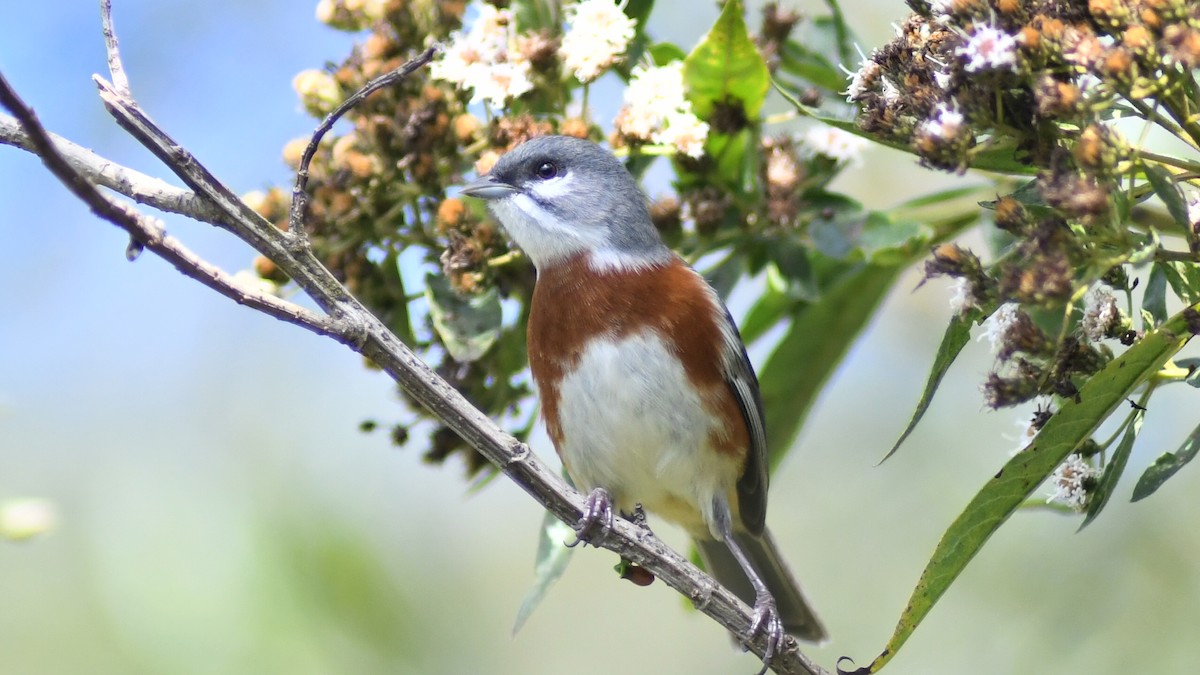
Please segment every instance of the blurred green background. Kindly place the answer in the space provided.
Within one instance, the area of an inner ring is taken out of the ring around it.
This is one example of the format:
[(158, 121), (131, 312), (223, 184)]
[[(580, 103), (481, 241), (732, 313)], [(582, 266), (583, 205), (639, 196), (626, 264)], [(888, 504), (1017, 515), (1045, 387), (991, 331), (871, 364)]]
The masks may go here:
[[(127, 264), (121, 232), (93, 217), (25, 153), (0, 147), (0, 500), (33, 495), (55, 501), (61, 522), (52, 534), (23, 543), (0, 542), (0, 672), (7, 674), (132, 673), (749, 673), (757, 661), (733, 649), (723, 631), (660, 583), (644, 589), (614, 579), (611, 553), (584, 550), (518, 636), (510, 637), (513, 618), (529, 583), (540, 509), (505, 479), (472, 494), (458, 466), (424, 466), (418, 449), (394, 449), (383, 434), (361, 435), (356, 427), (363, 418), (392, 419), (399, 404), (391, 384), (343, 347), (233, 305), (150, 256)], [(770, 525), (834, 637), (811, 653), (827, 668), (845, 654), (865, 666), (883, 645), (942, 531), (1017, 445), (1019, 414), (985, 412), (977, 388), (992, 359), (985, 344), (975, 342), (951, 372), (925, 422), (895, 458), (875, 466), (909, 417), (949, 313), (947, 289), (910, 272), (838, 371), (773, 484)], [(993, 539), (885, 673), (1189, 673), (1200, 654), (1190, 630), (1200, 618), (1200, 544), (1186, 499), (1200, 487), (1200, 472), (1188, 468), (1151, 500), (1129, 505), (1130, 479), (1101, 519), (1077, 536), (1078, 520), (1040, 512), (1019, 514)], [(135, 94), (153, 117), (239, 192), (289, 180), (278, 154), (285, 141), (312, 130), (289, 85), (294, 72), (344, 57), (353, 38), (316, 23), (313, 2), (116, 0), (116, 20)], [(8, 3), (0, 33), (0, 68), (51, 129), (121, 162), (161, 176), (160, 166), (106, 117), (88, 77), (105, 69), (96, 2), (73, 0), (61, 3)], [(941, 186), (978, 180), (933, 174), (901, 154), (874, 148), (839, 187), (877, 209)], [(1195, 422), (1193, 393), (1182, 387), (1157, 395), (1130, 467), (1134, 472), (1176, 445)], [(691, 46), (716, 16), (716, 3), (659, 3), (650, 28), (657, 36)], [(886, 41), (907, 10), (899, 0), (844, 2), (864, 52)], [(247, 268), (253, 253), (206, 226), (168, 217), (170, 230), (227, 270)], [(757, 286), (748, 283), (733, 295), (734, 315), (745, 309)], [(617, 88), (592, 100), (615, 111)], [(682, 547), (681, 534), (660, 525), (663, 537)], [(818, 3), (794, 3), (802, 11), (822, 11)], [(535, 449), (552, 456), (543, 435)]]

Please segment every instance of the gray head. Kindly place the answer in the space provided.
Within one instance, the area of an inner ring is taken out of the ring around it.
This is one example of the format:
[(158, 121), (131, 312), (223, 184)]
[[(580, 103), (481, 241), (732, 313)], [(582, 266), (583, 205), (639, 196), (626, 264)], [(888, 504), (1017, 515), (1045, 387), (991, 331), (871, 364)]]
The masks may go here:
[(492, 211), (514, 240), (539, 269), (587, 253), (591, 265), (596, 268), (627, 269), (654, 265), (671, 259), (671, 253), (661, 240), (650, 219), (646, 198), (632, 177), (612, 154), (590, 141), (565, 136), (546, 136), (527, 141), (499, 159), (491, 171), (462, 189), (463, 194), (487, 200)]

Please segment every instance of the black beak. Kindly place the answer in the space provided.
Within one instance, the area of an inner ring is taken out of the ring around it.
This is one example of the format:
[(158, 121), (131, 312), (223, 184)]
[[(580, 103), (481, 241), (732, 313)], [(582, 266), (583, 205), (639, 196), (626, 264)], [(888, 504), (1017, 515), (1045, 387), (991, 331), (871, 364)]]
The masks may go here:
[(519, 191), (515, 186), (496, 180), (487, 175), (477, 179), (461, 188), (461, 194), (486, 200), (502, 199)]

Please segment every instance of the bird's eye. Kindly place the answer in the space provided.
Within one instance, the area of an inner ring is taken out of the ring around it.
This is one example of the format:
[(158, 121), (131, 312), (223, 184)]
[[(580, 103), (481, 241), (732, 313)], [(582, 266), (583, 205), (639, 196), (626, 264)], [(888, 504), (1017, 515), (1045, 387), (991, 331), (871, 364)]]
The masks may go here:
[(555, 177), (558, 173), (558, 169), (555, 164), (547, 161), (538, 165), (536, 169), (536, 174), (539, 179), (548, 180)]

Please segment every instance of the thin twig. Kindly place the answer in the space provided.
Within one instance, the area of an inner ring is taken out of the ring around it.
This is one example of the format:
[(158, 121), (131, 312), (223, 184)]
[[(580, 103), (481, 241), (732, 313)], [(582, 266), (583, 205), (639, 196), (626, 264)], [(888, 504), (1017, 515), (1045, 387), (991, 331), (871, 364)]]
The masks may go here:
[(11, 111), (22, 126), (34, 151), (53, 174), (97, 215), (127, 231), (131, 238), (130, 252), (145, 247), (169, 262), (187, 276), (196, 280), (238, 303), (258, 310), (280, 320), (303, 326), (320, 335), (335, 337), (345, 330), (338, 323), (304, 308), (276, 297), (247, 288), (221, 269), (201, 259), (175, 239), (167, 235), (160, 221), (143, 215), (127, 205), (118, 202), (101, 193), (92, 181), (76, 169), (56, 148), (54, 142), (34, 114), (14, 92), (5, 78), (0, 73), (0, 105)]
[[(220, 212), (213, 208), (210, 203), (198, 197), (194, 192), (176, 187), (162, 180), (115, 163), (89, 150), (55, 134), (47, 132), (55, 148), (72, 169), (82, 174), (88, 181), (127, 196), (139, 203), (154, 207), (159, 210), (182, 215), (203, 222), (214, 224), (222, 223)], [(11, 145), (36, 154), (36, 150), (31, 140), (17, 120), (10, 116), (0, 113), (0, 144)]]
[(376, 91), (400, 82), (418, 69), (430, 63), (441, 47), (435, 44), (418, 56), (397, 69), (373, 79), (344, 101), (328, 115), (314, 131), (312, 137), (303, 154), (299, 163), (289, 216), (289, 231), (301, 237), (307, 237), (303, 221), (304, 210), (307, 203), (307, 194), (306, 189), (309, 176), (309, 166), (322, 138), (344, 114), (355, 107)]
[(111, 14), (111, 0), (101, 0), (101, 10), (102, 30), (105, 41), (109, 71), (112, 77), (114, 86), (122, 95), (131, 96), (130, 85), (120, 57), (119, 44), (113, 25)]

